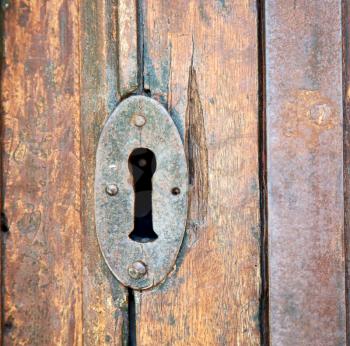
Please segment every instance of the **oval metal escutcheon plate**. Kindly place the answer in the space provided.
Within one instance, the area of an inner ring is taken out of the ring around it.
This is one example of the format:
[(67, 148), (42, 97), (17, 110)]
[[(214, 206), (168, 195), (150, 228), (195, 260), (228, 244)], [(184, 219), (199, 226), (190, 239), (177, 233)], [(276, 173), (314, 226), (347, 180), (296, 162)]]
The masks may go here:
[(184, 148), (177, 128), (166, 110), (156, 101), (144, 96), (132, 96), (121, 103), (108, 119), (101, 134), (97, 150), (95, 184), (95, 214), (97, 235), (104, 259), (115, 276), (123, 285), (136, 289), (144, 289), (152, 287), (163, 281), (174, 266), (184, 236), (187, 213), (188, 172)]

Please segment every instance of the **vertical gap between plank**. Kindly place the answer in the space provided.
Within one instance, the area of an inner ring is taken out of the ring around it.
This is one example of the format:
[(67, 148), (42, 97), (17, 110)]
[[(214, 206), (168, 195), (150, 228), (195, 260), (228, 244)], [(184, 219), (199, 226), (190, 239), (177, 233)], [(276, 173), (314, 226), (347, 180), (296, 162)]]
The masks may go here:
[(350, 341), (349, 334), (349, 266), (348, 262), (349, 258), (349, 237), (350, 233), (349, 224), (349, 216), (347, 210), (349, 210), (350, 202), (349, 180), (350, 176), (347, 168), (350, 161), (349, 153), (350, 145), (349, 140), (350, 126), (348, 114), (349, 115), (348, 109), (349, 105), (347, 99), (347, 92), (349, 81), (349, 62), (350, 58), (348, 41), (349, 37), (349, 21), (348, 23), (349, 7), (348, 0), (342, 0), (342, 50), (343, 48), (342, 56), (343, 64), (342, 68), (343, 84), (343, 158), (344, 204), (344, 244), (345, 266), (345, 297), (346, 319), (346, 344), (348, 345)]
[[(134, 0), (136, 3), (137, 37), (137, 52), (138, 74), (137, 76), (138, 80), (138, 88), (137, 92), (140, 96), (144, 94), (144, 29), (143, 6), (143, 0)], [(137, 327), (136, 314), (136, 306), (134, 293), (133, 289), (129, 288), (128, 289), (128, 346), (136, 346), (137, 342), (136, 327)]]
[(129, 288), (128, 289), (128, 313), (129, 325), (128, 342), (128, 346), (136, 346), (136, 311), (135, 298), (133, 289)]
[(144, 93), (144, 29), (143, 6), (143, 0), (134, 0), (137, 2), (136, 6), (137, 30), (137, 51), (138, 73), (138, 94), (141, 95)]
[(258, 111), (259, 163), (259, 176), (260, 198), (260, 221), (261, 225), (260, 232), (260, 245), (261, 291), (260, 298), (259, 319), (260, 329), (261, 345), (265, 346), (269, 345), (269, 329), (268, 306), (268, 256), (267, 217), (267, 213), (266, 162), (266, 117), (265, 106), (266, 102), (265, 83), (265, 33), (264, 0), (257, 0), (257, 28), (258, 50), (258, 87), (259, 101)]
[(1, 1), (0, 12), (0, 84), (1, 101), (0, 112), (2, 116), (0, 126), (1, 139), (0, 148), (0, 174), (1, 203), (0, 207), (1, 217), (1, 228), (0, 257), (0, 305), (1, 303), (0, 310), (1, 308), (0, 317), (0, 345), (3, 345), (3, 334), (6, 328), (12, 327), (10, 320), (5, 326), (5, 312), (4, 305), (5, 301), (4, 296), (5, 289), (4, 284), (4, 270), (6, 262), (5, 256), (7, 232), (9, 231), (7, 219), (4, 209), (5, 199), (5, 176), (3, 170), (4, 167), (3, 163), (4, 155), (3, 157), (4, 149), (3, 137), (4, 133), (4, 122), (3, 115), (4, 117), (2, 94), (2, 78), (5, 58), (4, 49), (4, 13), (6, 9), (9, 5), (7, 1)]

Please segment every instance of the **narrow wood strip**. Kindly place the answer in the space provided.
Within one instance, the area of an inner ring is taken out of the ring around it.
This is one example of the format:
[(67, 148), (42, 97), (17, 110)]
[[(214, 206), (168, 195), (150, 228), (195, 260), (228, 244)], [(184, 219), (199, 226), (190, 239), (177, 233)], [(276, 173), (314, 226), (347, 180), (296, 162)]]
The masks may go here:
[(324, 1), (310, 0), (287, 1), (267, 0), (266, 5), (266, 61), (268, 197), (269, 251), (270, 328), (270, 340), (272, 345), (346, 345), (343, 231), (344, 214), (343, 199), (343, 167), (342, 50), (341, 0)]
[(137, 30), (137, 0), (119, 0), (118, 3), (118, 65), (119, 91), (120, 95), (122, 98), (138, 89), (138, 65)]
[(4, 206), (9, 222), (9, 229), (5, 241), (3, 284), (5, 327), (3, 344), (8, 345), (81, 345), (82, 341), (81, 225), (80, 220), (80, 137), (79, 84), (79, 51), (78, 0), (59, 0), (48, 2), (37, 0), (12, 0), (9, 4), (5, 17), (5, 66), (2, 76), (2, 103), (4, 114), (4, 176), (3, 187), (5, 202)]
[[(3, 137), (4, 129), (4, 122), (2, 118), (0, 125), (1, 136), (0, 137), (1, 144), (0, 145), (0, 175), (1, 173), (0, 182), (1, 199), (0, 202), (0, 215), (1, 221), (0, 234), (1, 238), (0, 245), (0, 287), (3, 288), (3, 269), (4, 265), (3, 248), (3, 240), (5, 237), (4, 233), (8, 233), (8, 228), (7, 219), (6, 215), (4, 211), (4, 198), (5, 194), (4, 183), (4, 166), (3, 162), (4, 154), (4, 135)], [(4, 50), (4, 7), (0, 9), (0, 53), (3, 58), (5, 55)], [(3, 345), (3, 333), (4, 329), (3, 312), (3, 292), (1, 288), (0, 295), (0, 345)], [(2, 84), (4, 69), (4, 59), (2, 59), (0, 65), (0, 94), (1, 110), (3, 110), (2, 102), (3, 104)]]
[(137, 345), (260, 345), (259, 325), (260, 265), (259, 243), (260, 237), (258, 163), (258, 83), (257, 60), (257, 15), (255, 1), (182, 1), (146, 0), (143, 7), (145, 31), (144, 45), (145, 89), (149, 89), (151, 95), (166, 106), (182, 134), (187, 152), (190, 172), (190, 209), (185, 241), (174, 271), (163, 284), (156, 288), (136, 294), (137, 314)]
[(112, 275), (103, 258), (98, 243), (95, 229), (94, 208), (94, 191), (95, 159), (97, 144), (104, 121), (116, 106), (118, 100), (117, 89), (118, 72), (117, 63), (117, 4), (113, 1), (81, 0), (81, 124), (82, 136), (81, 141), (82, 163), (82, 211), (83, 233), (83, 277), (84, 299), (83, 307), (84, 321), (84, 345), (125, 345), (128, 337), (127, 300), (127, 292)]
[(349, 308), (350, 300), (349, 292), (350, 286), (350, 169), (349, 171), (350, 163), (350, 1), (347, 0), (343, 2), (343, 58), (343, 75), (344, 95), (343, 93), (344, 101), (344, 176), (344, 202), (345, 240), (346, 262), (346, 294), (347, 322), (347, 340), (350, 341), (350, 332), (349, 328), (350, 318), (350, 312)]

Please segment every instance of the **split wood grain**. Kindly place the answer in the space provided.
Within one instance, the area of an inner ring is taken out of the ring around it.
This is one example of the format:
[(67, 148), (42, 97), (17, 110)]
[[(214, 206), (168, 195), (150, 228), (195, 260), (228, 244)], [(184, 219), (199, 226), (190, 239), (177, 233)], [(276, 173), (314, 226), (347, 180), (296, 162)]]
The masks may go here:
[(160, 287), (137, 294), (137, 345), (260, 345), (259, 323), (259, 302), (261, 286), (260, 269), (260, 242), (258, 148), (258, 81), (257, 16), (256, 3), (252, 1), (201, 1), (197, 0), (169, 2), (162, 0), (144, 0), (143, 5), (144, 49), (144, 87), (169, 110), (182, 135), (188, 155), (191, 188), (189, 217), (184, 244), (173, 273)]
[(5, 61), (2, 76), (2, 104), (3, 108), (4, 174), (3, 188), (4, 208), (9, 224), (9, 230), (4, 241), (3, 268), (3, 304), (5, 322), (3, 340), (4, 345), (82, 345), (82, 291), (81, 270), (82, 252), (80, 210), (80, 122), (79, 99), (79, 42), (78, 1), (59, 0), (50, 2), (22, 0), (12, 0), (6, 10), (4, 28)]

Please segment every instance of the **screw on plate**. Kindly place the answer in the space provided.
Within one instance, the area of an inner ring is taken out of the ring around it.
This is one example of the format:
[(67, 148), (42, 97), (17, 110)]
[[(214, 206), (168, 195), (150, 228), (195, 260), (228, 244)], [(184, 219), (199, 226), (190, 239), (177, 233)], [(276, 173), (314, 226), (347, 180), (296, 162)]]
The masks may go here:
[(113, 184), (108, 184), (106, 187), (106, 193), (111, 196), (115, 196), (118, 192), (118, 188), (117, 185)]
[(147, 272), (147, 268), (145, 264), (144, 263), (140, 261), (137, 261), (133, 263), (128, 269), (129, 276), (133, 278), (134, 279), (139, 279), (143, 277)]
[(134, 118), (134, 123), (137, 127), (141, 127), (145, 125), (146, 121), (146, 118), (142, 115), (136, 115), (135, 120)]
[(179, 195), (181, 191), (180, 192), (180, 188), (176, 187), (174, 187), (171, 191), (173, 195)]

